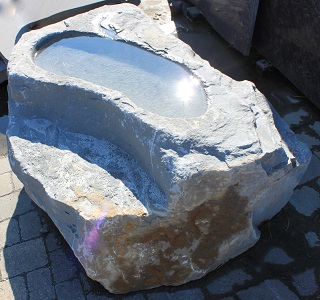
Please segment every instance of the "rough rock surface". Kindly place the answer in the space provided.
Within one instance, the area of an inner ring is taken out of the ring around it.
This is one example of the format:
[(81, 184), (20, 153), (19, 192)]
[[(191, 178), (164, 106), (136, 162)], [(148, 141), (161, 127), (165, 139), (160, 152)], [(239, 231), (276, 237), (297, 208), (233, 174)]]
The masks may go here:
[[(236, 82), (214, 69), (194, 53), (191, 48), (171, 35), (164, 34), (143, 12), (130, 4), (103, 7), (24, 35), (14, 49), (8, 66), (10, 118), (8, 136), (11, 166), (32, 199), (47, 212), (70, 245), (89, 276), (98, 281), (113, 293), (122, 293), (164, 285), (177, 285), (199, 278), (254, 245), (259, 237), (258, 224), (270, 218), (286, 204), (308, 165), (310, 153), (306, 146), (300, 143), (260, 92), (249, 82)], [(183, 65), (200, 79), (207, 95), (207, 112), (198, 118), (173, 118), (163, 117), (140, 108), (123, 94), (80, 79), (53, 74), (34, 64), (34, 56), (37, 50), (50, 41), (76, 35), (92, 35), (110, 37), (129, 42)]]

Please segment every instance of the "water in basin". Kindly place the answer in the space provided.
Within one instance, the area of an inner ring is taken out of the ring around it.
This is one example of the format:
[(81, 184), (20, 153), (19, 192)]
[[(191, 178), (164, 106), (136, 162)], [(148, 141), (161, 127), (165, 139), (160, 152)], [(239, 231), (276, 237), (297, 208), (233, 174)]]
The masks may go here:
[(39, 51), (35, 57), (35, 64), (46, 70), (58, 74), (82, 79), (112, 89), (120, 91), (138, 106), (159, 115), (172, 118), (197, 117), (203, 115), (207, 109), (206, 95), (200, 83), (187, 69), (176, 63), (130, 44), (113, 40), (106, 38), (82, 36), (62, 39)]

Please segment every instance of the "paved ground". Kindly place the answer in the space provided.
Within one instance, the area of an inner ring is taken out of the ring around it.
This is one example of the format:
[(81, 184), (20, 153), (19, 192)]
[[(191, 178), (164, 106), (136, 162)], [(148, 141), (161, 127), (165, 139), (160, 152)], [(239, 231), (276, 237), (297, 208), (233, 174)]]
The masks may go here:
[[(314, 156), (308, 170), (290, 201), (280, 213), (271, 220), (261, 225), (261, 239), (254, 247), (203, 278), (179, 287), (169, 287), (134, 293), (124, 296), (116, 296), (109, 293), (99, 284), (89, 279), (61, 235), (48, 216), (32, 202), (25, 192), (22, 185), (12, 172), (8, 162), (6, 145), (3, 139), (6, 122), (6, 117), (0, 117), (0, 170), (0, 299), (50, 299), (66, 300), (95, 299), (129, 299), (133, 300), (146, 299), (152, 300), (173, 299), (177, 300), (200, 299), (269, 299), (320, 299), (320, 112), (284, 78), (276, 70), (267, 76), (260, 76), (255, 70), (254, 62), (260, 57), (253, 51), (251, 57), (245, 58), (231, 48), (205, 24), (193, 24), (186, 22), (184, 18), (177, 16), (174, 20), (179, 27), (184, 29), (178, 32), (178, 37), (190, 44), (197, 53), (209, 61), (211, 65), (237, 80), (251, 80), (268, 98), (280, 114), (297, 134), (300, 139), (309, 145)], [(1, 85), (0, 90), (0, 103), (6, 96)]]

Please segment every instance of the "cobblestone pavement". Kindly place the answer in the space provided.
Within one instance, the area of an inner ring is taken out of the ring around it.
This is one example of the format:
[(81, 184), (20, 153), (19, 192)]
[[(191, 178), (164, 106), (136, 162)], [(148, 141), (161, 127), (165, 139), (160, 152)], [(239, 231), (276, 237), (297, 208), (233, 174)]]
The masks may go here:
[(3, 141), (6, 117), (0, 119), (0, 156), (0, 299), (8, 300), (13, 299), (48, 300), (52, 299), (65, 300), (123, 299), (132, 300), (146, 299), (153, 300), (173, 299), (177, 300), (206, 299), (240, 299), (244, 300), (261, 299), (320, 299), (320, 147), (320, 111), (305, 98), (276, 70), (265, 76), (259, 75), (255, 70), (254, 63), (259, 57), (254, 51), (247, 59), (231, 48), (205, 24), (192, 24), (177, 16), (175, 21), (179, 28), (178, 36), (192, 47), (200, 55), (212, 65), (236, 80), (251, 80), (267, 97), (276, 109), (302, 141), (309, 145), (313, 155), (309, 169), (296, 189), (289, 203), (271, 220), (260, 226), (261, 238), (257, 244), (246, 252), (199, 280), (177, 287), (165, 287), (124, 295), (111, 295), (99, 284), (89, 279), (61, 235), (48, 216), (32, 202), (25, 192), (22, 185), (12, 172), (8, 161), (6, 148)]

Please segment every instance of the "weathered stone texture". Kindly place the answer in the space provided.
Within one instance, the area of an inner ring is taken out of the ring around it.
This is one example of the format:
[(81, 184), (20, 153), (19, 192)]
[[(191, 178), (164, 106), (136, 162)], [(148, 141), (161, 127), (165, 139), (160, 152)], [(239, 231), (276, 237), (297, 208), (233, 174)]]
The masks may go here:
[[(9, 64), (10, 122), (8, 133), (11, 165), (30, 197), (47, 212), (70, 245), (89, 276), (100, 282), (113, 293), (121, 293), (163, 285), (178, 285), (198, 278), (251, 247), (259, 238), (258, 225), (275, 214), (285, 205), (302, 176), (310, 159), (310, 152), (304, 144), (300, 143), (260, 92), (250, 82), (236, 82), (211, 67), (182, 42), (170, 35), (166, 35), (145, 15), (137, 8), (131, 5), (103, 7), (25, 35), (14, 48)], [(147, 111), (137, 106), (123, 94), (76, 78), (53, 74), (37, 66), (33, 59), (36, 51), (48, 41), (76, 35), (110, 37), (129, 42), (183, 65), (200, 79), (207, 96), (207, 112), (198, 118), (168, 118)]]

